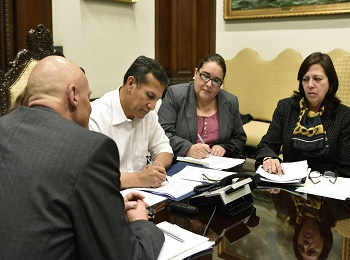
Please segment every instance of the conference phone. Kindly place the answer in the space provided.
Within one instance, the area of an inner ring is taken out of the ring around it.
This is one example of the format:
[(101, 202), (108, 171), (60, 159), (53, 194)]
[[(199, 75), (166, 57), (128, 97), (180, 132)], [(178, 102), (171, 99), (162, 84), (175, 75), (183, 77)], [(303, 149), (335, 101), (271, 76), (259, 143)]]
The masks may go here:
[[(233, 215), (237, 214), (253, 205), (253, 201), (251, 193), (251, 189), (255, 188), (257, 183), (260, 182), (260, 176), (254, 173), (235, 173), (229, 176), (228, 176), (223, 179), (217, 184), (206, 184), (195, 187), (194, 191), (199, 194), (194, 196), (189, 199), (189, 203), (194, 206), (206, 206), (214, 204), (218, 207), (219, 210), (226, 214)], [(232, 181), (238, 179), (240, 180), (234, 182)]]

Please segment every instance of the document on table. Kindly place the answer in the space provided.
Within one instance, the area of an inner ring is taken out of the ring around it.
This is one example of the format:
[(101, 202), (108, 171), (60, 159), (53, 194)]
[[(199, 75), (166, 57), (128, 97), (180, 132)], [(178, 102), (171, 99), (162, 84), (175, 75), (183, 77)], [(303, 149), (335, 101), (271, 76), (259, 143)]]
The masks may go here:
[(234, 172), (230, 172), (212, 169), (196, 167), (192, 166), (186, 166), (186, 167), (177, 173), (173, 175), (173, 178), (178, 178), (195, 181), (203, 182), (212, 182), (219, 181), (224, 178), (233, 174), (235, 174)]
[(208, 249), (213, 246), (214, 242), (210, 242), (208, 238), (194, 233), (180, 227), (174, 224), (165, 221), (158, 224), (157, 223), (157, 227), (163, 231), (165, 235), (165, 242), (161, 250), (158, 260), (167, 260), (169, 259), (180, 260), (190, 256), (194, 254)]
[(262, 166), (258, 167), (256, 173), (260, 174), (261, 178), (262, 181), (280, 183), (301, 183), (302, 179), (307, 177), (309, 170), (308, 165), (306, 160), (302, 161), (294, 162), (282, 162), (281, 165), (283, 169), (285, 174), (281, 176), (279, 176), (276, 174), (272, 174), (265, 171)]
[(179, 178), (175, 178), (170, 176), (167, 176), (168, 181), (163, 182), (161, 186), (157, 188), (134, 188), (134, 189), (148, 192), (159, 195), (164, 196), (171, 198), (178, 198), (188, 193), (193, 191), (194, 187), (203, 184), (200, 182), (187, 180)]
[(217, 170), (228, 169), (242, 164), (246, 161), (244, 159), (221, 157), (210, 155), (205, 158), (201, 159), (197, 159), (190, 157), (177, 157), (177, 160), (200, 165), (213, 169), (219, 169)]
[(136, 191), (144, 195), (145, 197), (144, 201), (150, 206), (154, 205), (162, 201), (166, 200), (166, 197), (154, 194), (148, 192), (140, 191), (142, 190), (130, 189), (126, 189), (121, 191), (120, 192), (124, 198), (127, 194), (133, 191)]
[(308, 179), (303, 187), (300, 187), (295, 190), (298, 192), (304, 192), (304, 193), (316, 195), (331, 198), (342, 200), (344, 200), (348, 198), (350, 198), (350, 178), (339, 177), (338, 176), (336, 181), (333, 185), (327, 178), (323, 177), (320, 177), (316, 180), (321, 182), (316, 184), (312, 183), (312, 181)]

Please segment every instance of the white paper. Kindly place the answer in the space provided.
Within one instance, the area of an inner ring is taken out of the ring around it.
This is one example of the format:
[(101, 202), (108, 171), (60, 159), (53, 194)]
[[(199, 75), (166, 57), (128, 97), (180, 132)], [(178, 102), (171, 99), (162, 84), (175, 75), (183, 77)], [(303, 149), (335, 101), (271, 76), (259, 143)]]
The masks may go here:
[(243, 164), (246, 161), (243, 159), (232, 158), (224, 157), (220, 157), (211, 155), (207, 157), (202, 159), (197, 159), (190, 157), (177, 157), (177, 160), (196, 164), (202, 165), (209, 168), (218, 170), (227, 169)]
[(120, 191), (123, 197), (127, 195), (129, 193), (133, 191), (139, 192), (140, 193), (144, 195), (145, 197), (144, 201), (150, 206), (154, 205), (162, 201), (166, 200), (166, 197), (154, 194), (148, 192), (140, 191), (142, 190), (130, 189), (126, 189), (121, 191)]
[(285, 174), (280, 176), (266, 172), (263, 168), (264, 167), (258, 167), (256, 173), (260, 174), (263, 177), (271, 182), (286, 183), (296, 182), (301, 180), (303, 178), (307, 177), (308, 173), (308, 165), (306, 160), (302, 161), (294, 162), (282, 162), (281, 165), (283, 169)]
[(330, 179), (323, 177), (321, 177), (316, 179), (321, 181), (320, 182), (316, 184), (312, 183), (312, 181), (308, 179), (306, 181), (304, 186), (296, 189), (297, 192), (302, 192), (315, 195), (331, 198), (342, 200), (345, 200), (346, 198), (350, 198), (350, 178), (338, 177), (335, 183), (333, 184), (328, 180)]
[(202, 159), (198, 159), (190, 157), (177, 157), (177, 160), (180, 161), (188, 162), (205, 166), (206, 167), (211, 167), (215, 165), (216, 164), (221, 162), (223, 157), (214, 156), (212, 155), (208, 155), (208, 156)]
[(194, 187), (203, 184), (200, 182), (192, 181), (179, 178), (175, 178), (170, 176), (167, 176), (168, 181), (163, 182), (161, 186), (157, 188), (135, 188), (133, 189), (140, 190), (150, 192), (156, 194), (165, 196), (173, 198), (178, 198), (188, 193), (193, 191)]
[[(219, 181), (224, 178), (230, 175), (235, 174), (234, 172), (227, 172), (219, 170), (190, 166), (186, 166), (186, 167), (177, 173), (172, 176), (174, 178), (178, 178), (195, 181), (203, 182), (215, 182), (213, 181), (209, 181), (212, 180)], [(211, 180), (209, 180), (204, 176), (206, 176)]]
[(193, 254), (209, 248), (207, 243), (206, 248), (198, 247), (209, 240), (208, 238), (194, 233), (180, 227), (174, 224), (165, 221), (158, 224), (157, 223), (157, 227), (181, 238), (185, 241), (181, 242), (165, 234), (165, 242), (159, 255), (158, 260), (179, 259), (183, 259), (179, 257), (186, 252), (191, 249), (195, 249), (197, 246), (197, 250), (193, 250), (189, 253)]

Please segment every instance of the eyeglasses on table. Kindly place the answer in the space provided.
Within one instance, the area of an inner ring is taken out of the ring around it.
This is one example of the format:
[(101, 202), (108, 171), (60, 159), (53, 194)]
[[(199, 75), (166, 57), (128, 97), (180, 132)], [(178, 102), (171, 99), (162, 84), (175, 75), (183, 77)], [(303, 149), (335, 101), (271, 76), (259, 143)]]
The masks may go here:
[(333, 184), (336, 182), (337, 178), (336, 174), (332, 171), (325, 171), (323, 174), (318, 171), (311, 171), (309, 174), (308, 178), (312, 181), (313, 184), (316, 184), (321, 182), (321, 179), (319, 178), (323, 177), (327, 179)]

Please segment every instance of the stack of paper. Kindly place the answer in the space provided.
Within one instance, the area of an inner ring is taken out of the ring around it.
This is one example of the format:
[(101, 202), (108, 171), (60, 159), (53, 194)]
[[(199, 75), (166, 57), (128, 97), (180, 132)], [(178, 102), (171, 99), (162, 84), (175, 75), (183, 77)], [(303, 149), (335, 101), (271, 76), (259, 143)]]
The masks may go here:
[(135, 190), (139, 190), (144, 191), (174, 199), (178, 198), (193, 191), (194, 187), (203, 184), (200, 182), (187, 180), (179, 178), (175, 178), (170, 176), (167, 176), (168, 181), (163, 182), (161, 186), (157, 188), (134, 188)]
[(311, 180), (307, 179), (304, 186), (296, 189), (297, 192), (304, 192), (304, 193), (316, 195), (331, 198), (342, 200), (344, 200), (350, 198), (350, 178), (339, 177), (338, 176), (336, 182), (334, 184), (330, 182), (328, 178), (322, 177), (321, 177), (317, 179), (318, 183), (314, 184)]
[(214, 242), (210, 242), (208, 238), (194, 233), (180, 227), (174, 224), (165, 221), (158, 224), (157, 223), (157, 227), (163, 231), (165, 235), (165, 242), (159, 255), (158, 260), (166, 260), (171, 259), (178, 260), (183, 259), (197, 253), (208, 249), (213, 246)]
[(282, 169), (283, 169), (285, 174), (280, 176), (276, 174), (272, 174), (265, 171), (261, 165), (257, 170), (256, 173), (260, 174), (261, 178), (261, 181), (271, 182), (278, 183), (302, 183), (303, 181), (307, 176), (309, 172), (309, 170), (308, 165), (306, 160), (302, 161), (294, 162), (283, 162), (281, 163)]
[(226, 177), (230, 175), (235, 174), (235, 172), (230, 172), (212, 169), (198, 167), (190, 166), (186, 166), (186, 167), (174, 175), (173, 174), (173, 178), (179, 178), (187, 180), (202, 182), (217, 182)]
[(219, 170), (232, 168), (239, 165), (243, 164), (245, 161), (244, 159), (240, 159), (224, 157), (221, 157), (210, 155), (205, 158), (201, 159), (197, 159), (190, 157), (177, 157), (177, 160), (200, 165), (210, 168)]

